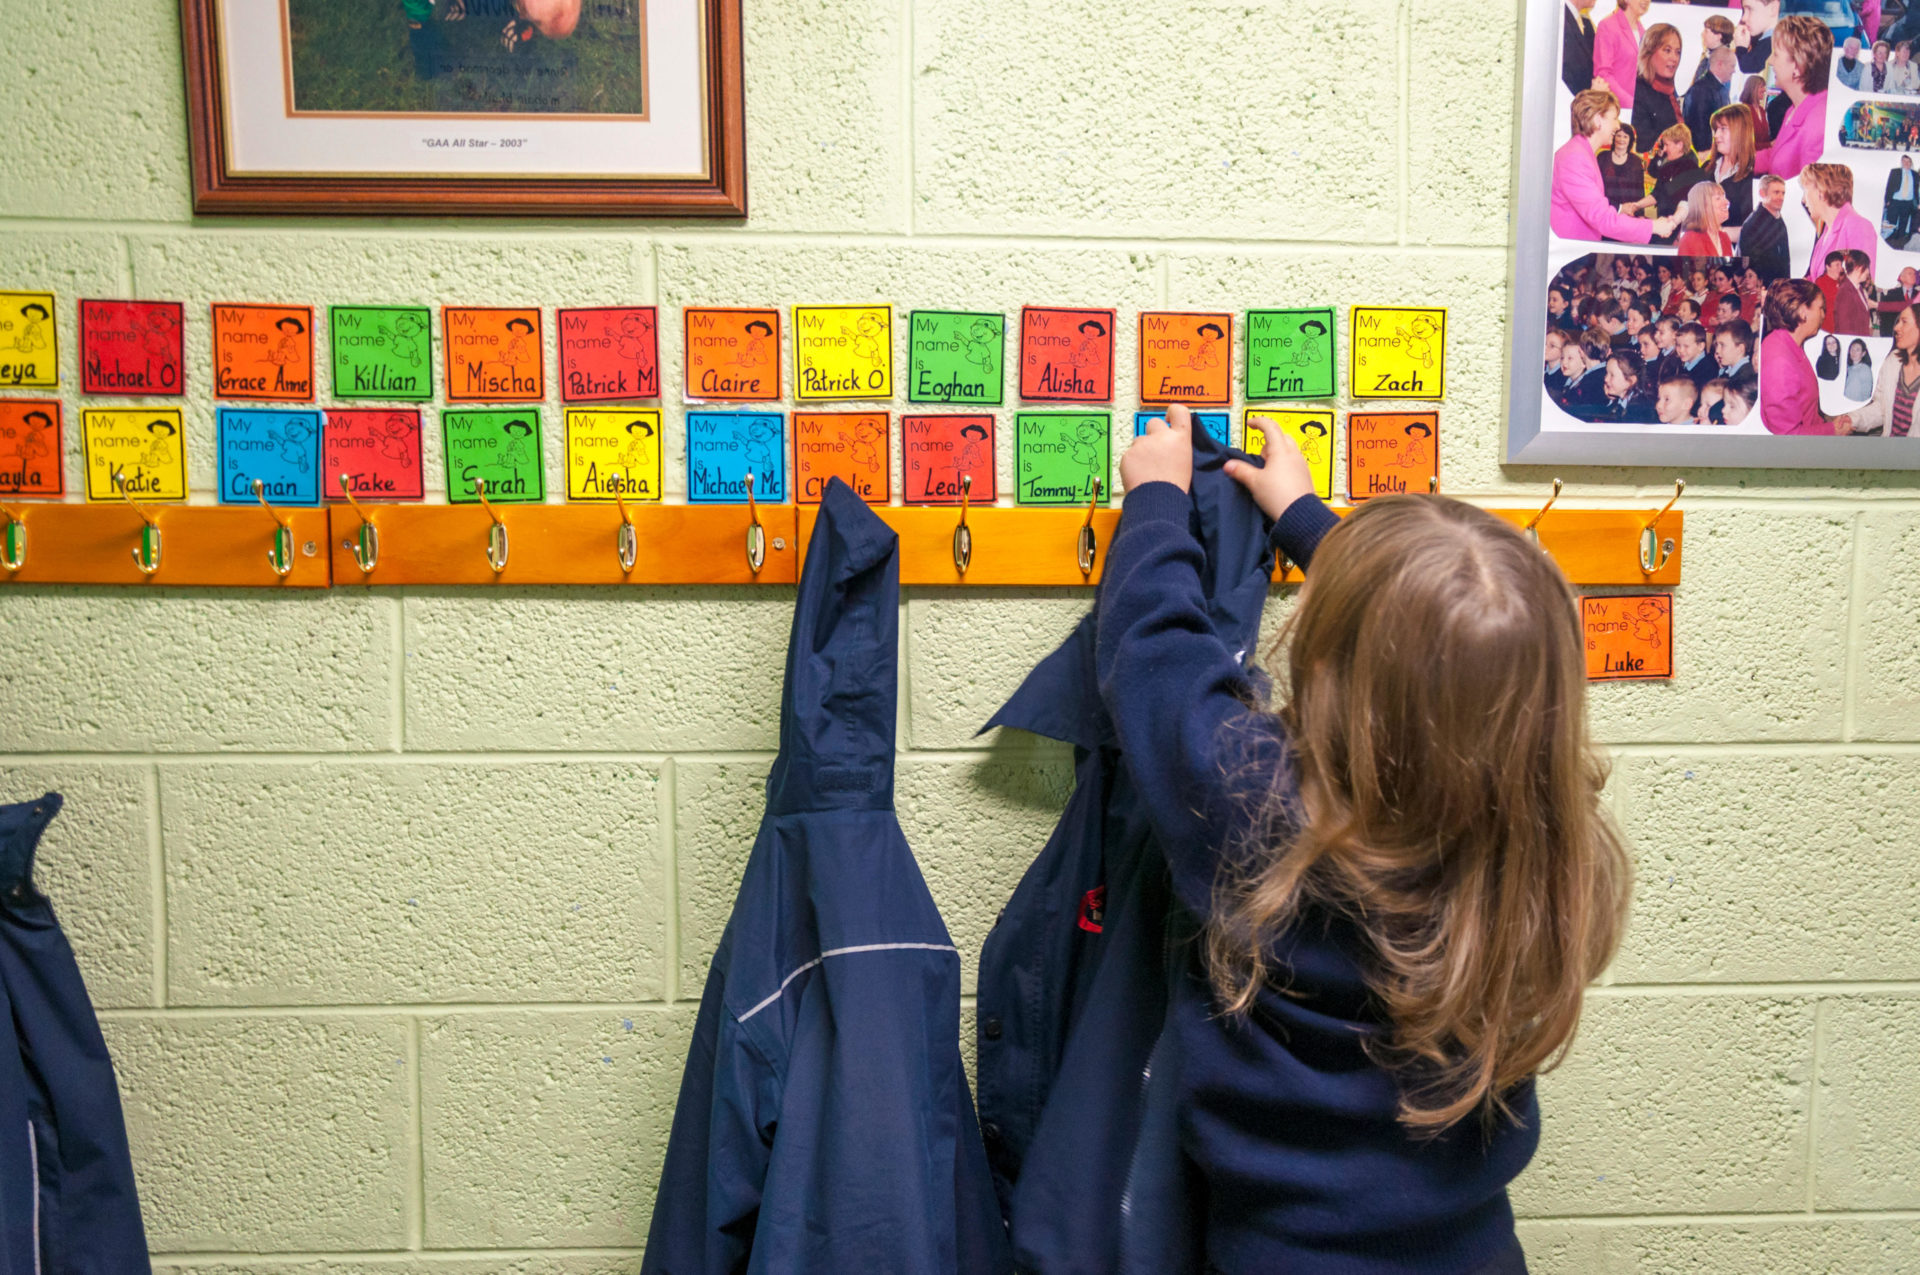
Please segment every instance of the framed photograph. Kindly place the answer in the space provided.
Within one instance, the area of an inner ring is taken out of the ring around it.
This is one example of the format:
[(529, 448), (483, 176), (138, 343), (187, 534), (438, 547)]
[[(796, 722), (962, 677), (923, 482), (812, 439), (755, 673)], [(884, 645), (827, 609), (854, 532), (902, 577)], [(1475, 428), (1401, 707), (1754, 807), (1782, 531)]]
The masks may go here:
[(1519, 126), (1506, 459), (1515, 464), (1920, 469), (1920, 0), (1745, 0), (1738, 4), (1644, 0), (1567, 0), (1523, 4), (1524, 58)]
[(196, 213), (597, 215), (742, 217), (747, 213), (740, 0), (181, 0)]

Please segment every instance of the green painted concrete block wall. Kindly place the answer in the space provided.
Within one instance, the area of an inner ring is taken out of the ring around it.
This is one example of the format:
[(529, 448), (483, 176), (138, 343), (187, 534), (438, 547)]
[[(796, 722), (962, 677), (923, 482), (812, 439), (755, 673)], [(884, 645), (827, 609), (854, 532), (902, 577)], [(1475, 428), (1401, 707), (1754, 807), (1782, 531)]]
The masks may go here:
[[(153, 1243), (161, 1265), (225, 1275), (611, 1275), (636, 1269), (697, 992), (751, 837), (772, 747), (791, 590), (349, 590), (308, 597), (43, 587), (0, 595), (0, 795), (69, 794), (41, 862), (101, 1010), (119, 1068)], [(69, 372), (78, 295), (272, 301), (556, 304), (851, 301), (1008, 309), (1029, 301), (1147, 307), (1439, 302), (1452, 308), (1446, 487), (1468, 499), (1537, 499), (1550, 475), (1499, 464), (1516, 6), (1373, 1), (747, 0), (751, 220), (743, 226), (567, 221), (196, 220), (190, 215), (176, 5), (170, 0), (37, 8), (0, 50), (9, 108), (0, 163), (0, 287), (56, 289)], [(1612, 794), (1640, 863), (1634, 927), (1565, 1067), (1545, 1082), (1545, 1140), (1515, 1193), (1534, 1270), (1552, 1274), (1920, 1271), (1920, 484), (1910, 474), (1692, 472), (1686, 575), (1677, 597), (1678, 674), (1672, 683), (1595, 688), (1596, 728), (1618, 759)], [(910, 591), (901, 608), (900, 814), (951, 930), (973, 952), (1071, 784), (1066, 755), (1025, 737), (974, 738), (974, 730), (1087, 604), (1078, 592)], [(1652, 507), (1666, 474), (1563, 470), (1575, 497)], [(213, 415), (203, 393), (188, 399), (193, 486), (212, 486)], [(208, 384), (203, 325), (188, 376)]]

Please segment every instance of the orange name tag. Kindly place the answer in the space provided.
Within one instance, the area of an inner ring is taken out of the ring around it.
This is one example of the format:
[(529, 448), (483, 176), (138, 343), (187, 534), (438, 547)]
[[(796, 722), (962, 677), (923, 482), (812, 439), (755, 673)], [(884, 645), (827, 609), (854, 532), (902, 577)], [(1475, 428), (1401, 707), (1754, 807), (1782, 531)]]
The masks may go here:
[(1430, 412), (1353, 412), (1348, 415), (1348, 489), (1350, 501), (1357, 502), (1379, 496), (1411, 493), (1426, 494), (1439, 472), (1438, 413)]
[(1588, 596), (1581, 598), (1581, 622), (1589, 681), (1665, 679), (1673, 676), (1672, 599), (1666, 594), (1616, 596)]

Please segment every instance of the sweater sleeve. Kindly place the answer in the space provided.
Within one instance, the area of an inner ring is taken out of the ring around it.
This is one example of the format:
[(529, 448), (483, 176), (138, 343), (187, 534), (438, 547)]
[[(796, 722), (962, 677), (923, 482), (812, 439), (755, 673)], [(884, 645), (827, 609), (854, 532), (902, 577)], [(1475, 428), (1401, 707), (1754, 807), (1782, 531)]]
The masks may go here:
[[(1255, 691), (1240, 663), (1216, 634), (1207, 612), (1202, 584), (1204, 554), (1189, 527), (1190, 499), (1172, 483), (1147, 483), (1127, 494), (1121, 521), (1108, 556), (1096, 611), (1096, 664), (1100, 690), (1143, 809), (1160, 840), (1181, 902), (1197, 916), (1209, 916), (1222, 862), (1244, 848), (1258, 812), (1276, 793), (1291, 804), (1293, 780), (1286, 738), (1276, 715), (1254, 707)], [(1283, 513), (1273, 536), (1288, 557), (1305, 564), (1334, 516), (1315, 499), (1306, 497)]]

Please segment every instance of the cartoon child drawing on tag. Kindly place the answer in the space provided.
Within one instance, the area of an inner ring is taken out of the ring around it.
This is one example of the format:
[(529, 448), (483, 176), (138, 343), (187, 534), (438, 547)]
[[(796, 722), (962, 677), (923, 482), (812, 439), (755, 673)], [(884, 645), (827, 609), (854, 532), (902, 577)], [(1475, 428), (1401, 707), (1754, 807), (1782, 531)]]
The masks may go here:
[(644, 419), (636, 419), (627, 423), (625, 427), (627, 438), (622, 457), (626, 490), (632, 490), (638, 483), (633, 476), (636, 471), (643, 471), (646, 465), (646, 455), (649, 449), (649, 440), (653, 438), (655, 432), (651, 423)]
[(743, 369), (757, 367), (765, 363), (773, 332), (770, 324), (762, 320), (752, 320), (745, 326), (746, 338), (735, 357), (735, 365)]
[(1303, 455), (1315, 470), (1326, 464), (1328, 457), (1328, 426), (1319, 420), (1308, 420), (1303, 422), (1296, 437), (1296, 441)]
[(378, 442), (381, 454), (389, 459), (404, 463), (411, 463), (412, 453), (407, 441), (411, 430), (411, 419), (395, 412), (375, 425), (372, 431)]
[(1648, 599), (1640, 602), (1628, 619), (1635, 637), (1650, 647), (1657, 648), (1662, 645), (1660, 623), (1665, 614), (1664, 609), (1658, 602)]
[(534, 427), (528, 422), (520, 418), (507, 421), (502, 428), (506, 440), (500, 453), (499, 466), (516, 472), (531, 463), (531, 440)]
[(47, 309), (37, 303), (29, 302), (21, 308), (22, 328), (13, 343), (13, 348), (22, 353), (31, 354), (47, 347), (44, 324), (50, 318)]
[(269, 433), (269, 437), (274, 439), (283, 461), (291, 465), (299, 465), (306, 457), (305, 447), (311, 436), (311, 429), (305, 422), (296, 419), (287, 421), (281, 431)]
[(882, 467), (881, 446), (884, 436), (884, 427), (873, 420), (861, 420), (856, 422), (850, 447), (850, 455), (855, 464), (863, 466), (871, 473), (877, 474)]
[(968, 475), (986, 472), (985, 448), (987, 432), (984, 426), (971, 422), (960, 429), (961, 444), (956, 461), (955, 480), (957, 484)]
[(148, 328), (143, 344), (148, 354), (156, 358), (168, 358), (173, 349), (173, 335), (176, 325), (173, 315), (165, 309), (155, 309), (148, 316)]
[(425, 326), (419, 315), (410, 312), (398, 315), (394, 320), (390, 333), (391, 345), (395, 358), (416, 365), (420, 364), (422, 355), (420, 343), (425, 333)]
[(993, 325), (983, 318), (975, 320), (961, 337), (964, 361), (985, 371), (991, 369), (999, 347)]
[(27, 464), (50, 451), (43, 436), (43, 431), (51, 431), (52, 420), (45, 412), (33, 411), (27, 413), (18, 424), (10, 423), (0, 424), (0, 462), (13, 461), (9, 468), (24, 469)]
[(617, 333), (611, 328), (603, 329), (607, 337), (615, 342), (618, 354), (624, 360), (638, 364), (644, 363), (652, 347), (653, 320), (644, 311), (622, 315)]
[(1302, 338), (1294, 347), (1291, 362), (1296, 366), (1309, 366), (1321, 362), (1321, 356), (1317, 342), (1327, 335), (1328, 329), (1326, 324), (1316, 319), (1307, 319), (1300, 324), (1299, 329)]
[(1090, 470), (1095, 470), (1101, 462), (1100, 445), (1103, 438), (1099, 422), (1092, 418), (1083, 418), (1075, 427), (1074, 433), (1068, 441), (1070, 454), (1076, 462), (1084, 465)]
[(774, 448), (779, 439), (776, 427), (768, 421), (753, 421), (747, 427), (743, 453), (750, 471), (756, 475), (756, 486), (760, 489), (759, 494), (764, 495), (769, 487), (768, 477), (775, 469)]
[(1418, 361), (1428, 369), (1434, 366), (1432, 342), (1439, 330), (1436, 324), (1425, 315), (1416, 315), (1410, 322), (1408, 328), (1396, 328), (1396, 335), (1406, 342), (1409, 358)]
[(1082, 338), (1072, 351), (1069, 362), (1077, 370), (1085, 370), (1104, 365), (1104, 343), (1108, 330), (1097, 320), (1089, 319), (1078, 325)]
[(1392, 463), (1399, 467), (1411, 469), (1424, 468), (1429, 465), (1429, 448), (1433, 430), (1423, 421), (1414, 421), (1405, 426), (1406, 444), (1398, 452)]
[(305, 328), (299, 319), (293, 316), (285, 316), (275, 322), (275, 327), (282, 334), (263, 356), (263, 361), (282, 367), (290, 366), (302, 360), (299, 339), (305, 332)]
[(877, 369), (884, 357), (880, 342), (886, 328), (873, 314), (861, 314), (857, 320), (854, 328), (841, 327), (842, 334), (850, 337), (852, 351), (855, 357)]
[(171, 440), (176, 436), (177, 430), (171, 421), (156, 419), (149, 422), (145, 427), (152, 440), (137, 463), (146, 466), (157, 469), (170, 463), (173, 449)]
[(516, 317), (506, 321), (506, 330), (511, 334), (502, 355), (503, 361), (512, 366), (519, 367), (529, 362), (532, 358), (528, 339), (534, 330), (531, 322), (521, 317)]
[(1187, 366), (1203, 372), (1220, 366), (1220, 355), (1219, 348), (1226, 335), (1219, 325), (1209, 322), (1199, 326), (1196, 331), (1197, 342), (1189, 356)]

